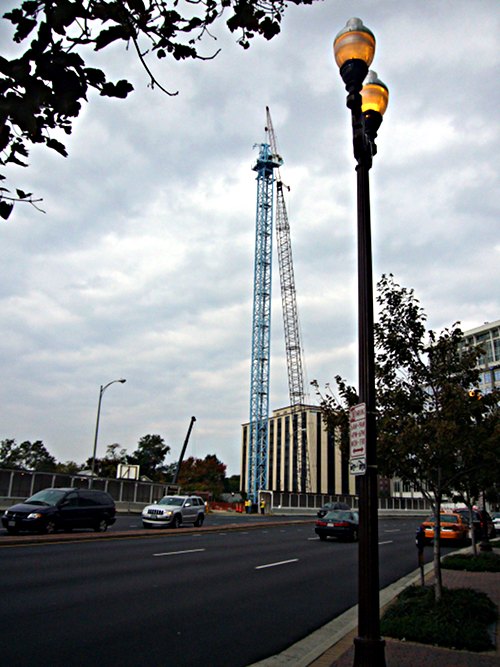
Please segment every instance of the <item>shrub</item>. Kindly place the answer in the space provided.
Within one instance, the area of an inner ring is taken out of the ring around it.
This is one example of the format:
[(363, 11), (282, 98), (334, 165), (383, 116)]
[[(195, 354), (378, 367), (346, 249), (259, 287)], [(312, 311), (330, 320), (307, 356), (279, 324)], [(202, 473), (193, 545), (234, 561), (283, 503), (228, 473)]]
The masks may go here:
[(442, 568), (456, 570), (466, 570), (472, 572), (500, 572), (500, 555), (494, 552), (482, 552), (475, 556), (472, 554), (455, 554), (445, 557), (442, 562)]
[(443, 589), (442, 599), (437, 603), (434, 598), (434, 588), (412, 586), (401, 593), (394, 604), (387, 609), (381, 621), (381, 634), (387, 636), (451, 648), (479, 651), (491, 649), (493, 644), (487, 627), (496, 621), (498, 614), (496, 606), (484, 593), (468, 589)]

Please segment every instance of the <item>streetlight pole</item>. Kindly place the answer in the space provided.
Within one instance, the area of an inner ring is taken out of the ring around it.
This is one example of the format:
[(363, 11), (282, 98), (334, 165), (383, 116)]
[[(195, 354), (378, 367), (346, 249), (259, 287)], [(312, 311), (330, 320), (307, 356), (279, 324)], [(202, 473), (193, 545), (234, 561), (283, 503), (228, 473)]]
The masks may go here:
[(359, 552), (358, 575), (359, 588), (358, 621), (358, 635), (354, 640), (354, 667), (385, 667), (385, 643), (380, 635), (378, 533), (378, 493), (377, 466), (374, 329), (369, 173), (376, 150), (375, 139), (388, 103), (388, 90), (375, 73), (368, 70), (375, 52), (375, 37), (363, 24), (360, 19), (351, 18), (335, 38), (334, 47), (335, 58), (348, 94), (346, 104), (351, 111), (354, 155), (357, 165), (358, 306), (359, 384), (359, 400), (366, 408), (366, 429), (365, 434), (366, 468), (359, 481)]
[(96, 454), (97, 447), (99, 426), (102, 397), (105, 390), (111, 385), (115, 383), (125, 383), (127, 379), (117, 379), (119, 380), (114, 380), (103, 386), (102, 384), (100, 387), (96, 423), (93, 450), (91, 471), (91, 475), (89, 483), (89, 488), (92, 488), (95, 474), (95, 470)]

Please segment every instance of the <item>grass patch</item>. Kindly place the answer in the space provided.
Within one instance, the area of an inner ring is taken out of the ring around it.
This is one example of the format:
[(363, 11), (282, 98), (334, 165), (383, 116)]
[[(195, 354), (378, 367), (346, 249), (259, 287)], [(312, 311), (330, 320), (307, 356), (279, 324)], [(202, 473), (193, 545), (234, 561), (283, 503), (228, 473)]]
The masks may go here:
[(488, 627), (497, 620), (498, 614), (496, 606), (485, 593), (469, 589), (453, 589), (443, 588), (443, 595), (438, 604), (434, 601), (434, 587), (412, 586), (404, 590), (384, 614), (381, 620), (381, 635), (390, 637), (451, 648), (473, 651), (483, 651), (494, 648)]
[(459, 553), (446, 556), (442, 561), (442, 569), (463, 570), (474, 572), (500, 572), (500, 555), (492, 551), (490, 552), (481, 552), (476, 555), (465, 553)]

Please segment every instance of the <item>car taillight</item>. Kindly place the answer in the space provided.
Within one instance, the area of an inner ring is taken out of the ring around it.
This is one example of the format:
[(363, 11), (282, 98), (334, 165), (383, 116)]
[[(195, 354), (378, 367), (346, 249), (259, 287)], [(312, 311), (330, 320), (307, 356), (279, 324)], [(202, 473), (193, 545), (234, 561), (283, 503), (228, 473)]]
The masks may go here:
[(349, 527), (350, 524), (348, 522), (344, 521), (340, 522), (338, 522), (334, 523), (334, 527)]
[(316, 524), (318, 526), (323, 526), (321, 527), (327, 526), (327, 522), (323, 521), (317, 521)]

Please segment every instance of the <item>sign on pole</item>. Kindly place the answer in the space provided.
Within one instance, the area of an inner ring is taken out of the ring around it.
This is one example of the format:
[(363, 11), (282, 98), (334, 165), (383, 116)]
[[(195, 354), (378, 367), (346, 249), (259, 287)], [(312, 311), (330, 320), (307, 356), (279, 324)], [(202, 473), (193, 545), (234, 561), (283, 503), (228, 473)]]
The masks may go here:
[(362, 475), (366, 473), (366, 404), (362, 403), (350, 408), (349, 413), (350, 437), (350, 458), (349, 467), (351, 475)]

